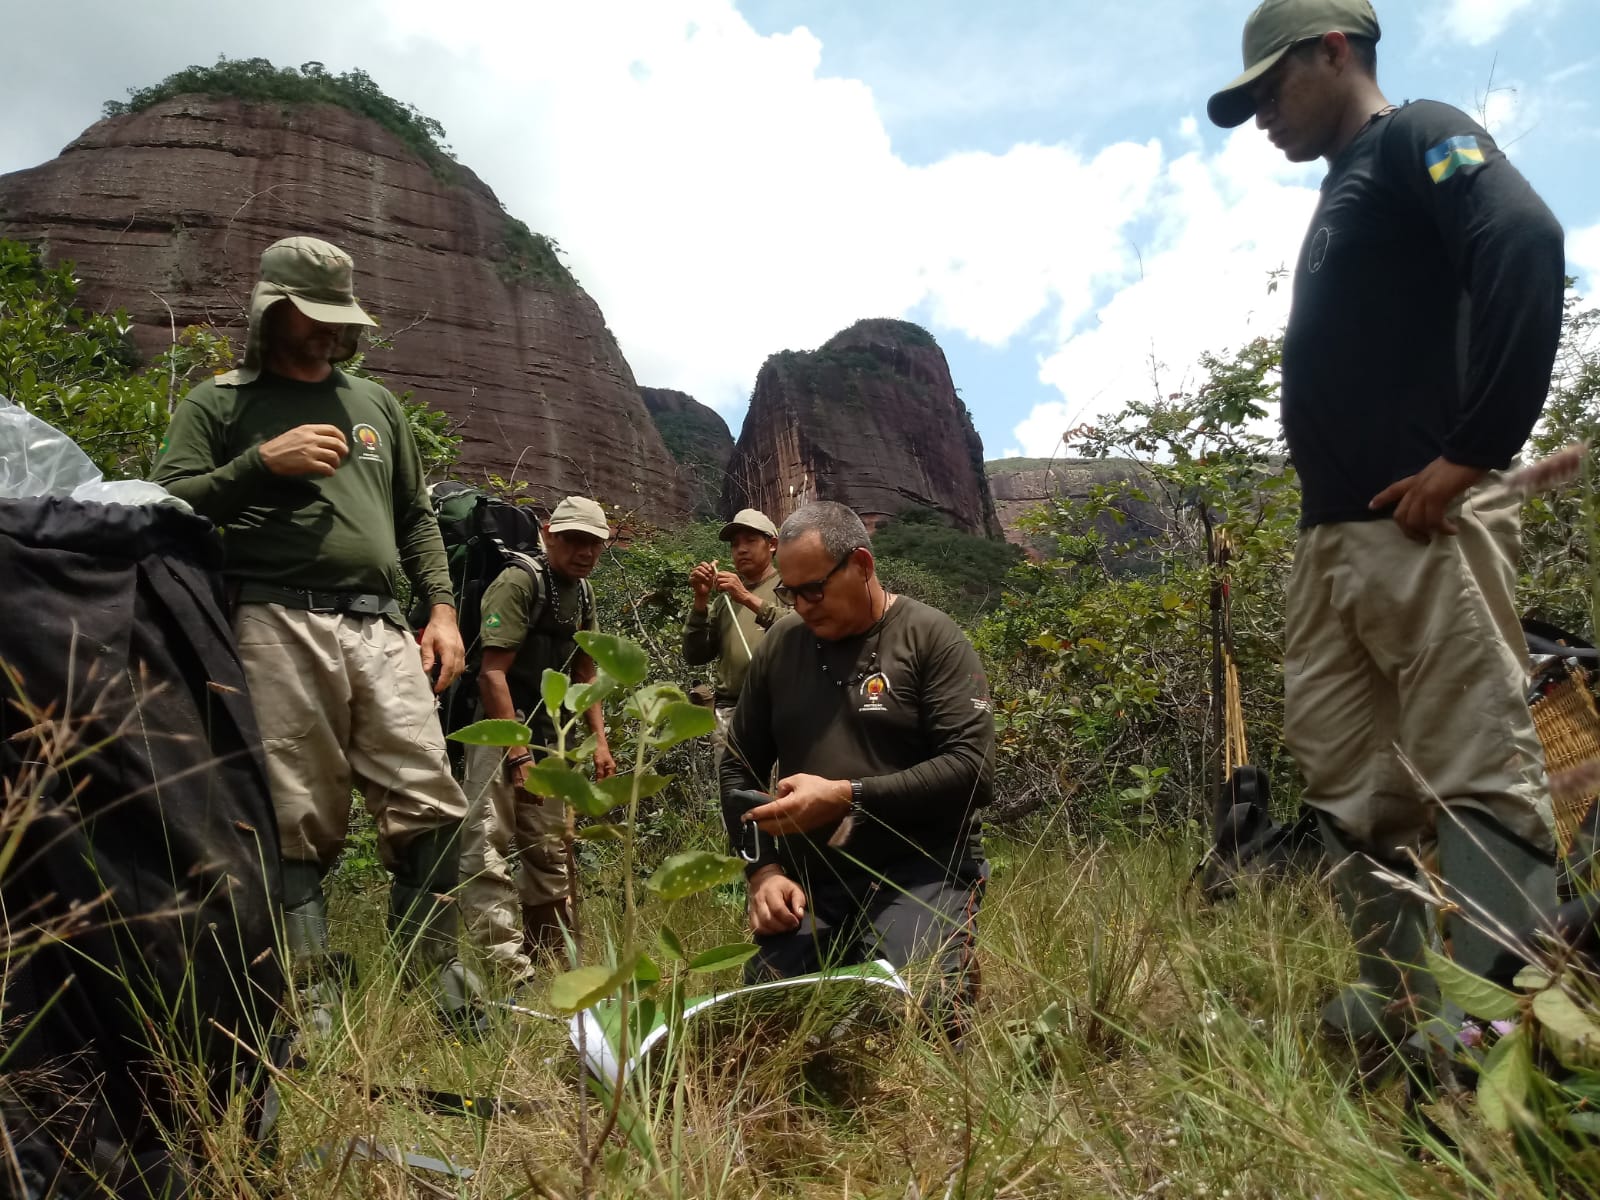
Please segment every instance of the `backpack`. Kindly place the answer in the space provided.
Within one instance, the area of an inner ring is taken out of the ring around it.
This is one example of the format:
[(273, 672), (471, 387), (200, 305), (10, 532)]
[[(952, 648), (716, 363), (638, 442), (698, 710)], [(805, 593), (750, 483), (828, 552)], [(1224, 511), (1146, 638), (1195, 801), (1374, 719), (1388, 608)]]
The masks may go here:
[[(472, 722), (477, 708), (483, 593), (507, 567), (520, 567), (533, 579), (541, 607), (529, 615), (529, 628), (539, 625), (544, 601), (555, 589), (553, 574), (543, 550), (538, 517), (531, 507), (516, 505), (461, 481), (444, 481), (428, 489), (445, 548), (459, 624), (467, 650), (467, 667), (440, 698), (440, 719), (447, 736)], [(590, 582), (583, 580), (580, 595), (580, 628), (586, 627), (595, 612)], [(453, 741), (449, 745), (450, 760), (459, 777), (464, 768), (464, 748)], [(413, 627), (421, 629), (427, 622), (427, 604), (421, 600), (411, 614)]]

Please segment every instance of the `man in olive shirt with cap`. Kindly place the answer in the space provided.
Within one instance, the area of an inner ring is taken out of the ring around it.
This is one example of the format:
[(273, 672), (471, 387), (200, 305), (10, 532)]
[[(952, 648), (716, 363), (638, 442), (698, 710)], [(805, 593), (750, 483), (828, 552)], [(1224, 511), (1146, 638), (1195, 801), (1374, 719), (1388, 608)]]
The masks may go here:
[[(465, 659), (441, 537), (425, 489), (421, 461), (402, 407), (386, 389), (336, 366), (354, 354), (359, 327), (375, 325), (353, 298), (353, 262), (341, 249), (312, 237), (292, 237), (267, 247), (252, 297), (243, 366), (196, 386), (176, 409), (153, 479), (224, 529), (224, 576), (236, 599), (235, 632), (259, 725), (280, 832), (288, 949), (302, 973), (313, 974), (329, 953), (322, 878), (341, 854), (354, 784), (376, 822), (382, 859), (393, 875), (389, 927), (409, 965), (426, 968), (442, 1015), (455, 1024), (471, 1018), (473, 983), (457, 959), (457, 906), (448, 897), (458, 884), (458, 840), (467, 800), (450, 775), (434, 696), (460, 673)], [(419, 651), (395, 600), (401, 573), (432, 606)]]
[[(747, 860), (748, 916), (760, 950), (746, 970), (750, 981), (885, 958), (897, 967), (932, 961), (941, 976), (927, 1000), (949, 1032), (959, 1033), (978, 986), (974, 949), (976, 914), (987, 875), (978, 813), (993, 797), (994, 726), (985, 672), (974, 649), (947, 614), (884, 590), (876, 575), (868, 534), (860, 518), (844, 505), (819, 501), (788, 517), (779, 535), (780, 593), (792, 598), (796, 614), (776, 623), (752, 659), (720, 769), (724, 817), (731, 840)], [(764, 792), (775, 769), (779, 777), (774, 796), (749, 805), (750, 792)]]
[[(575, 642), (577, 631), (598, 629), (590, 577), (612, 535), (603, 507), (592, 499), (571, 496), (560, 502), (543, 528), (543, 556), (516, 555), (483, 593), (479, 687), (482, 717), (523, 721), (532, 728), (532, 748), (556, 747), (556, 730), (541, 700), (544, 670), (556, 670), (578, 684), (595, 679), (595, 663)], [(568, 832), (566, 807), (559, 799), (530, 795), (524, 788), (527, 771), (537, 755), (529, 749), (508, 753), (496, 747), (472, 747), (466, 758), (466, 789), (471, 805), (463, 842), (463, 904), (470, 933), (509, 974), (525, 979), (533, 972), (532, 954), (559, 947), (569, 916), (571, 888), (564, 839)], [(584, 718), (597, 743), (594, 757), (595, 777), (602, 780), (616, 773), (600, 705), (588, 709)], [(519, 865), (513, 882), (512, 859)]]
[(691, 667), (717, 663), (714, 698), (719, 748), (723, 743), (751, 658), (763, 635), (788, 608), (774, 594), (780, 578), (773, 565), (778, 529), (760, 510), (746, 508), (737, 513), (719, 532), (720, 540), (729, 543), (735, 570), (719, 570), (717, 563), (702, 562), (690, 573), (694, 601), (683, 632), (683, 655)]
[(1372, 1066), (1391, 1060), (1400, 1039), (1436, 1004), (1437, 988), (1420, 965), (1431, 935), (1431, 913), (1412, 891), (1391, 886), (1437, 846), (1453, 957), (1465, 969), (1509, 981), (1517, 955), (1502, 956), (1500, 940), (1528, 932), (1554, 905), (1553, 843), (1543, 758), (1526, 703), (1527, 657), (1515, 599), (1520, 498), (1494, 485), (1524, 444), (1544, 405), (1561, 326), (1565, 268), (1561, 227), (1486, 131), (1463, 112), (1431, 100), (1389, 105), (1376, 78), (1377, 17), (1367, 0), (1265, 0), (1245, 22), (1242, 73), (1207, 104), (1213, 121), (1228, 128), (1251, 118), (1292, 162), (1326, 159), (1329, 168), (1294, 274), (1293, 301), (1282, 352), (1282, 421), (1302, 495), (1301, 530), (1286, 599), (1285, 738), (1306, 780), (1304, 799), (1316, 812), (1358, 954), (1360, 980), (1323, 1009), (1324, 1031), (1352, 1042)]

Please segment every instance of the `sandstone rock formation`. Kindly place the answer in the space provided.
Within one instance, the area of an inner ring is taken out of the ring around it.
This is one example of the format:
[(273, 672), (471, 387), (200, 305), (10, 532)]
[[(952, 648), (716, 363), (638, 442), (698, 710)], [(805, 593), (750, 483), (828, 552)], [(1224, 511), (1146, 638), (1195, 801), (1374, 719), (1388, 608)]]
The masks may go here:
[[(1037, 558), (1054, 552), (1050, 539), (1022, 529), (1018, 520), (1051, 498), (1087, 498), (1096, 486), (1111, 486), (1120, 492), (1111, 506), (1124, 515), (1121, 521), (1108, 513), (1097, 518), (1093, 525), (1113, 546), (1126, 546), (1151, 538), (1165, 529), (1165, 519), (1159, 505), (1135, 494), (1144, 484), (1139, 464), (1127, 459), (1015, 459), (994, 460), (986, 464), (989, 484), (1005, 538)], [(1133, 545), (1125, 557), (1130, 568), (1150, 557)]]
[(666, 446), (687, 477), (695, 517), (713, 518), (732, 515), (721, 512), (721, 498), (728, 465), (734, 450), (734, 441), (726, 423), (716, 411), (681, 391), (641, 387), (640, 394)]
[(800, 504), (813, 500), (837, 500), (863, 514), (870, 526), (910, 509), (927, 508), (943, 514), (955, 528), (974, 534), (1000, 536), (984, 470), (981, 444), (968, 412), (955, 391), (944, 355), (927, 331), (901, 320), (858, 321), (813, 352), (785, 351), (771, 356), (762, 367), (729, 471), (722, 504), (726, 511), (755, 506), (779, 521)]
[(357, 292), (393, 345), (370, 350), (365, 364), (398, 392), (409, 390), (452, 415), (465, 439), (458, 473), (469, 478), (493, 474), (528, 483), (528, 494), (542, 500), (581, 490), (663, 523), (686, 516), (691, 507), (688, 485), (645, 410), (630, 369), (596, 304), (571, 278), (547, 242), (508, 215), (490, 189), (464, 166), (426, 162), (386, 129), (341, 107), (188, 95), (96, 123), (48, 164), (0, 177), (0, 235), (41, 243), (50, 261), (74, 260), (86, 306), (128, 309), (136, 342), (148, 352), (167, 345), (174, 329), (211, 322), (243, 343), (244, 311), (262, 248), (281, 236), (308, 232), (347, 248), (357, 266)]

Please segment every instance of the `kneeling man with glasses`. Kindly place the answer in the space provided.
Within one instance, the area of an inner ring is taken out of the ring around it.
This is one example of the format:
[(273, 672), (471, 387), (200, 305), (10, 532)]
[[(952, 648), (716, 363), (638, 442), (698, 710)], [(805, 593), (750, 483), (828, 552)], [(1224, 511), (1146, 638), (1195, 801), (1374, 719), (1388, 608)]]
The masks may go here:
[(784, 522), (778, 536), (779, 596), (796, 610), (773, 626), (752, 657), (720, 770), (723, 812), (731, 840), (746, 859), (750, 925), (761, 951), (746, 967), (750, 983), (884, 958), (898, 968), (924, 961), (938, 968), (928, 1005), (952, 1036), (960, 1035), (979, 981), (973, 954), (977, 912), (987, 875), (979, 811), (993, 795), (994, 728), (987, 681), (977, 654), (950, 616), (912, 599), (887, 592), (877, 578), (867, 530), (858, 516), (842, 504), (819, 502), (802, 507)]

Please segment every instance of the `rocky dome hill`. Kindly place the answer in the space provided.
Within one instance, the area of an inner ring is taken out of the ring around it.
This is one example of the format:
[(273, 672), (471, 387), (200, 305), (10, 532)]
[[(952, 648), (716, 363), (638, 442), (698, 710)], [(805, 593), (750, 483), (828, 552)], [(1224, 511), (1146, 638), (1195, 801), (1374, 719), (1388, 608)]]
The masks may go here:
[(385, 95), (361, 71), (333, 77), (312, 63), (297, 71), (249, 59), (187, 70), (116, 105), (51, 162), (0, 177), (0, 235), (40, 245), (49, 261), (74, 261), (85, 307), (128, 310), (133, 340), (146, 354), (159, 350), (187, 325), (211, 323), (243, 345), (245, 309), (262, 249), (282, 236), (311, 233), (343, 246), (355, 260), (357, 295), (382, 326), (383, 341), (369, 350), (365, 365), (398, 392), (409, 390), (449, 415), (463, 439), (458, 475), (524, 481), (536, 501), (584, 491), (657, 523), (683, 519), (692, 507), (687, 479), (650, 419), (632, 373), (599, 308), (562, 265), (556, 244), (509, 216), (490, 188), (441, 148), (439, 126)]
[(799, 505), (814, 500), (836, 500), (860, 512), (871, 526), (910, 510), (932, 510), (961, 532), (997, 537), (1001, 534), (985, 475), (981, 444), (968, 411), (956, 393), (944, 355), (928, 331), (902, 320), (872, 319), (857, 322), (812, 352), (783, 351), (768, 358), (758, 376), (747, 415), (729, 466), (722, 502), (724, 513), (755, 506), (779, 522)]
[(705, 519), (721, 516), (720, 502), (728, 465), (734, 450), (734, 440), (725, 421), (715, 410), (683, 392), (670, 389), (640, 387), (640, 395), (667, 448), (687, 476), (694, 516)]

